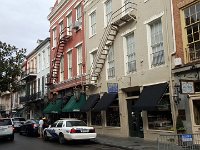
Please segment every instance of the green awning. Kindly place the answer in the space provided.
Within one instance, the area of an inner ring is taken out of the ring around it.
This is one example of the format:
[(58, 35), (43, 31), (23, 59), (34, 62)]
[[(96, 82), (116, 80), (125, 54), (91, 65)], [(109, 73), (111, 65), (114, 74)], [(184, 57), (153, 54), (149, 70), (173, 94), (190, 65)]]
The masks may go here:
[(58, 99), (57, 99), (55, 104), (54, 102), (54, 104), (50, 111), (52, 113), (61, 113), (62, 111), (62, 106), (63, 100), (62, 99)]
[(80, 100), (75, 100), (77, 99), (73, 96), (71, 97), (69, 101), (62, 110), (62, 112), (80, 112), (80, 108), (86, 103), (86, 96), (83, 94), (82, 93), (79, 99)]
[(47, 107), (43, 110), (43, 113), (47, 114), (56, 113), (61, 113), (62, 109), (61, 107), (62, 107), (63, 100), (62, 99), (58, 99), (54, 102), (49, 103)]
[(44, 115), (45, 114), (51, 113), (51, 110), (54, 104), (52, 101), (51, 103), (49, 103), (45, 109), (43, 111)]

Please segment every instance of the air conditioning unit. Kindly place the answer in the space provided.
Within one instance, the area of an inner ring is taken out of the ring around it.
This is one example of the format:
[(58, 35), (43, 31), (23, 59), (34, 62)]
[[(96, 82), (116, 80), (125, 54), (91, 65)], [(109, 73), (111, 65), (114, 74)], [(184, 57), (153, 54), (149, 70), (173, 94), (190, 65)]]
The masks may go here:
[(81, 24), (81, 22), (77, 21), (75, 21), (73, 25), (73, 29), (79, 30), (78, 29), (80, 28)]
[(174, 61), (174, 65), (177, 66), (182, 65), (182, 60), (179, 56), (178, 58), (175, 58)]

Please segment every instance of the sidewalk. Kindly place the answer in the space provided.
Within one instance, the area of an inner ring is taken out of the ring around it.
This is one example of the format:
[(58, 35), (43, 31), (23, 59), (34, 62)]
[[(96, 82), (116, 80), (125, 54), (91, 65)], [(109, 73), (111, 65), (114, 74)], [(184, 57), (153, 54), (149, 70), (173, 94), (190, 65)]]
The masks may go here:
[(100, 144), (116, 147), (128, 150), (157, 150), (157, 142), (155, 141), (156, 142), (150, 141), (146, 141), (142, 138), (132, 137), (123, 138), (113, 137), (102, 135), (98, 135), (95, 141), (96, 142)]

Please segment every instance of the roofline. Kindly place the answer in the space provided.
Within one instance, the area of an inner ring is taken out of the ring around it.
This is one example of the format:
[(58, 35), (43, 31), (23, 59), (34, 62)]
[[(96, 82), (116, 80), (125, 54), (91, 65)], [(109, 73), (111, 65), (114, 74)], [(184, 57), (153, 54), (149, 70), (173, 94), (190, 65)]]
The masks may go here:
[(27, 59), (30, 57), (39, 50), (40, 50), (40, 48), (44, 46), (44, 45), (50, 41), (50, 37), (48, 37), (40, 43), (35, 49), (26, 56), (26, 60)]

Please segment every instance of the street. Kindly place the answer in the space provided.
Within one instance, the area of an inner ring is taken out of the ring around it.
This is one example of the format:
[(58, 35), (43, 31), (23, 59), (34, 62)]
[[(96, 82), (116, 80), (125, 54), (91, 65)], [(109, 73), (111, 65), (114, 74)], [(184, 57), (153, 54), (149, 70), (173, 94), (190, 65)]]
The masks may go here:
[(28, 137), (20, 135), (17, 133), (15, 133), (15, 140), (12, 142), (5, 140), (0, 139), (0, 149), (11, 150), (46, 150), (62, 150), (66, 149), (73, 150), (122, 150), (114, 147), (111, 147), (94, 143), (95, 142), (85, 142), (87, 141), (72, 142), (62, 145), (60, 144), (56, 141), (43, 141), (43, 139), (32, 137)]

